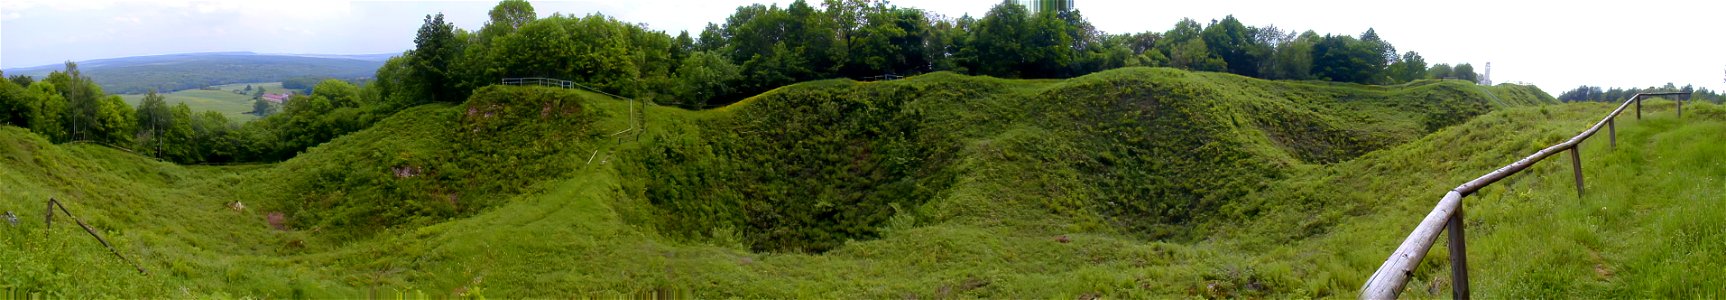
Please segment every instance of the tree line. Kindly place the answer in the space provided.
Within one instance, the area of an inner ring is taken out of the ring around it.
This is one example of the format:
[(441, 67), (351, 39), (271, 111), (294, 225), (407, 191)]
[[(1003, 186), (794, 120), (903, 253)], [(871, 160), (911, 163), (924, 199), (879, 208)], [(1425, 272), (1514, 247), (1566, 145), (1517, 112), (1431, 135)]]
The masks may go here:
[(955, 18), (872, 0), (822, 0), (818, 6), (799, 0), (784, 7), (760, 4), (741, 6), (721, 23), (710, 23), (698, 33), (680, 32), (675, 36), (598, 14), (581, 17), (559, 14), (538, 20), (531, 5), (521, 0), (505, 0), (490, 11), (490, 21), (477, 31), (462, 30), (443, 20), (441, 13), (427, 17), (416, 38), (416, 48), (389, 63), (400, 68), (403, 86), (422, 86), (392, 94), (413, 95), (407, 99), (460, 99), (473, 90), (507, 77), (549, 77), (573, 80), (610, 93), (692, 108), (722, 105), (784, 85), (802, 81), (835, 78), (865, 79), (943, 71), (1008, 78), (1066, 78), (1114, 68), (1137, 66), (1165, 66), (1190, 70), (1225, 72), (1266, 79), (1325, 80), (1372, 84), (1392, 84), (1431, 78), (1477, 81), (1479, 76), (1469, 63), (1429, 65), (1418, 52), (1400, 52), (1371, 28), (1357, 37), (1285, 30), (1272, 26), (1252, 27), (1231, 16), (1205, 24), (1185, 18), (1168, 31), (1115, 34), (1100, 32), (1076, 10), (1054, 9), (1033, 12), (1011, 0), (1000, 2), (979, 19), (968, 15)]
[[(72, 64), (40, 81), (15, 75), (0, 91), (0, 111), (8, 124), (29, 128), (56, 142), (91, 141), (135, 149), (153, 156), (182, 163), (213, 163), (280, 160), (340, 135), (368, 127), (373, 122), (408, 107), (431, 103), (460, 103), (475, 90), (510, 77), (549, 77), (570, 80), (608, 93), (689, 108), (703, 108), (727, 104), (789, 83), (830, 78), (862, 79), (943, 71), (1008, 78), (1067, 78), (1119, 67), (1164, 66), (1199, 71), (1215, 71), (1269, 79), (1338, 81), (1371, 84), (1392, 84), (1427, 78), (1477, 79), (1469, 63), (1428, 65), (1416, 51), (1400, 52), (1370, 28), (1357, 37), (1247, 26), (1231, 15), (1205, 24), (1185, 18), (1166, 31), (1114, 34), (1100, 32), (1076, 10), (1054, 9), (1034, 12), (1012, 1), (1001, 1), (979, 19), (968, 15), (953, 18), (873, 0), (823, 0), (818, 7), (800, 0), (783, 7), (757, 4), (739, 7), (721, 23), (710, 23), (698, 33), (681, 32), (675, 36), (600, 14), (581, 16), (558, 14), (539, 19), (530, 3), (522, 0), (503, 0), (488, 12), (489, 20), (475, 32), (459, 28), (445, 20), (442, 13), (427, 16), (415, 34), (415, 47), (385, 62), (370, 81), (358, 84), (334, 80), (318, 81), (308, 93), (293, 96), (279, 106), (258, 101), (254, 111), (266, 117), (240, 125), (216, 113), (194, 113), (182, 104), (170, 106), (153, 92), (136, 109), (106, 93)], [(283, 86), (302, 89), (309, 81), (292, 79)]]
[(1612, 102), (1623, 101), (1639, 93), (1661, 93), (1676, 92), (1690, 94), (1692, 101), (1707, 101), (1715, 103), (1722, 103), (1723, 98), (1720, 92), (1710, 90), (1706, 88), (1697, 88), (1689, 84), (1679, 87), (1672, 83), (1668, 83), (1663, 86), (1640, 88), (1616, 88), (1604, 89), (1600, 87), (1584, 85), (1560, 94), (1557, 98), (1563, 102)]

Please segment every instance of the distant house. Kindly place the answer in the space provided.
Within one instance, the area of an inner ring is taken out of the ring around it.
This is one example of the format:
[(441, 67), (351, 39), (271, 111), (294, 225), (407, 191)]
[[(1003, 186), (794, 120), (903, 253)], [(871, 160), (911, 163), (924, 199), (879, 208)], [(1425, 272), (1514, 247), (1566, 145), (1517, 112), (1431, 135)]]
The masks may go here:
[(284, 103), (293, 95), (290, 93), (267, 93), (262, 96), (263, 100), (279, 104)]

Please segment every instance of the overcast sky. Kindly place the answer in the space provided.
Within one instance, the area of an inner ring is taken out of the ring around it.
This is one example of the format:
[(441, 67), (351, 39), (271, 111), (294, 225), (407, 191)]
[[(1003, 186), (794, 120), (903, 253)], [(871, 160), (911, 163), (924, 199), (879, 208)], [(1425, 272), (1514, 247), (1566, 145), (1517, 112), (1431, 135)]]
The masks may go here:
[[(1531, 82), (1555, 94), (1582, 84), (1627, 87), (1686, 83), (1726, 91), (1726, 50), (1721, 33), (1726, 27), (1726, 9), (1714, 1), (1289, 1), (1235, 1), (1213, 0), (1167, 1), (1113, 1), (1075, 0), (1078, 10), (1102, 31), (1116, 33), (1166, 30), (1184, 16), (1205, 22), (1232, 14), (1251, 27), (1273, 24), (1281, 28), (1356, 35), (1371, 27), (1401, 51), (1419, 51), (1429, 63), (1473, 63), (1479, 72), (1490, 61), (1495, 82)], [(366, 1), (320, 0), (202, 1), (172, 0), (4, 0), (0, 6), (0, 67), (13, 68), (101, 58), (192, 52), (243, 51), (270, 53), (349, 54), (398, 53), (411, 47), (415, 31), (426, 14), (441, 12), (460, 28), (478, 29), (495, 1)], [(683, 29), (696, 33), (708, 22), (720, 22), (738, 6), (750, 3), (787, 3), (791, 1), (705, 0), (577, 0), (569, 1), (532, 1), (541, 17), (560, 12), (582, 15), (598, 12), (675, 34)], [(891, 4), (925, 9), (947, 16), (981, 15), (999, 0), (896, 0)]]

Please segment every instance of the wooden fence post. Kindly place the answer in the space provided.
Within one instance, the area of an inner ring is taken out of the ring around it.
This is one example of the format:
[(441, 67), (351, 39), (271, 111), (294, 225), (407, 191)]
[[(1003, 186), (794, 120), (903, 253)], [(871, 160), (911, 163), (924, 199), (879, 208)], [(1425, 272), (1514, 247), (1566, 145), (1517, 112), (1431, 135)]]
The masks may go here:
[(1453, 298), (1465, 300), (1470, 298), (1469, 285), (1467, 272), (1468, 266), (1466, 258), (1466, 248), (1464, 230), (1464, 210), (1461, 204), (1451, 216), (1448, 222), (1450, 261), (1452, 270)]
[(1641, 106), (1642, 108), (1642, 97), (1638, 94), (1633, 101), (1635, 102), (1635, 106), (1636, 114), (1638, 120), (1642, 119)]
[(53, 216), (53, 210), (55, 203), (54, 199), (51, 198), (47, 204), (45, 212), (45, 236), (51, 234), (51, 227)]
[(1573, 169), (1576, 183), (1576, 187), (1578, 191), (1578, 197), (1582, 199), (1584, 190), (1583, 183), (1584, 185), (1582, 170), (1580, 163), (1579, 144), (1571, 147), (1570, 151), (1573, 164)]
[(1614, 117), (1608, 118), (1607, 122), (1609, 130), (1610, 149), (1615, 150), (1616, 145), (1615, 130), (1615, 115)]

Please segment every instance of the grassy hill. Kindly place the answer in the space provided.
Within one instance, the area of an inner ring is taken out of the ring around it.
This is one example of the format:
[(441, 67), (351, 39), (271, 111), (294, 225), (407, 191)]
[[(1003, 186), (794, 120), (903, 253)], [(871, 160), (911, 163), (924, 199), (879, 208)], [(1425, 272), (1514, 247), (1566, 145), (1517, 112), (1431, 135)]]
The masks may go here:
[[(788, 86), (711, 112), (637, 106), (587, 92), (491, 86), (463, 104), (420, 106), (276, 165), (180, 167), (93, 145), (53, 145), (19, 128), (0, 128), (0, 206), (23, 220), (0, 231), (0, 253), (0, 287), (65, 296), (229, 296), (318, 297), (384, 295), (544, 297), (642, 294), (761, 298), (806, 297), (1350, 297), (1446, 189), (1575, 133), (1612, 108), (1601, 104), (1558, 104), (1532, 87), (1505, 85), (1483, 88), (1461, 81), (1426, 81), (1387, 87), (1309, 82), (1271, 82), (1224, 74), (1133, 68), (1065, 80), (1005, 80), (940, 73), (887, 82), (820, 81)], [(1582, 148), (1591, 193), (1577, 200), (1565, 165), (1548, 162), (1466, 200), (1477, 296), (1704, 297), (1721, 282), (1722, 208), (1715, 200), (1726, 188), (1717, 158), (1726, 109), (1699, 103), (1681, 120), (1672, 118), (1670, 102), (1650, 101), (1646, 120), (1619, 122), (1619, 148), (1610, 151), (1599, 138)], [(59, 199), (152, 273), (140, 276), (82, 232), (65, 226), (42, 229), (40, 210), (48, 197)], [(1419, 271), (1405, 296), (1445, 295), (1442, 248)], [(283, 212), (285, 230), (270, 229), (271, 212)], [(622, 135), (634, 114), (644, 125)], [(225, 207), (235, 200), (247, 204), (245, 212)]]
[[(256, 115), (252, 114), (254, 101), (250, 93), (244, 94), (234, 93), (233, 90), (243, 90), (247, 85), (256, 88), (263, 88), (269, 93), (282, 93), (290, 90), (283, 88), (281, 82), (270, 82), (268, 83), (240, 83), (214, 86), (215, 90), (196, 89), (184, 90), (162, 94), (170, 105), (185, 103), (195, 112), (210, 111), (218, 111), (231, 120), (245, 122), (257, 119)], [(145, 94), (125, 94), (120, 96), (130, 105), (136, 107), (142, 100)]]

